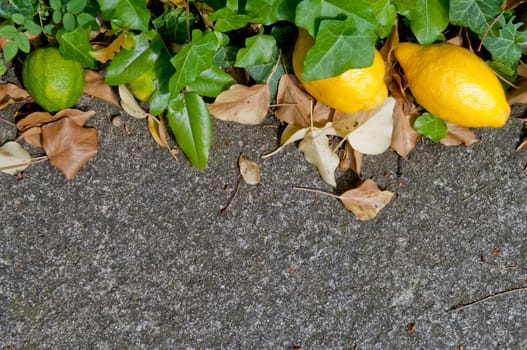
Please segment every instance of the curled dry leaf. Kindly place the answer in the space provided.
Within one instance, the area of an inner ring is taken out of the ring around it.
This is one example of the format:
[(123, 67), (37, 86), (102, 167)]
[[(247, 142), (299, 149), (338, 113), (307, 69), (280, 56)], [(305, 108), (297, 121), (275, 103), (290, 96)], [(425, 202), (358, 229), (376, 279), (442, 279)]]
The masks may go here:
[(92, 128), (86, 128), (81, 126), (69, 118), (62, 118), (54, 122), (46, 124), (42, 128), (42, 145), (52, 164), (62, 172), (67, 179), (73, 179), (82, 166), (97, 154), (97, 143), (98, 137), (96, 129)]
[(0, 109), (6, 107), (7, 105), (24, 102), (31, 100), (31, 98), (27, 91), (21, 88), (14, 84), (8, 83), (6, 84), (0, 84)]
[(410, 152), (414, 149), (420, 136), (420, 135), (412, 126), (411, 121), (412, 117), (410, 114), (406, 114), (404, 110), (404, 102), (397, 100), (394, 110), (393, 117), (393, 134), (390, 146), (402, 157), (406, 158)]
[(260, 169), (257, 163), (253, 161), (248, 160), (245, 154), (241, 153), (238, 163), (241, 175), (245, 183), (249, 185), (256, 185), (261, 183)]
[(250, 87), (238, 84), (234, 84), (227, 90), (219, 94), (214, 103), (207, 105), (210, 113), (219, 120), (237, 122), (242, 124), (255, 125), (260, 124), (267, 114), (269, 107), (270, 90), (268, 85), (260, 84), (256, 84)]
[(463, 144), (467, 146), (471, 145), (479, 140), (474, 133), (472, 129), (458, 125), (453, 123), (447, 122), (448, 132), (447, 136), (440, 140), (441, 143), (447, 146), (457, 146)]
[(299, 82), (294, 75), (288, 74), (284, 74), (279, 81), (277, 96), (277, 102), (278, 106), (275, 112), (276, 117), (282, 122), (295, 125), (302, 127), (308, 127), (310, 124), (311, 109), (315, 102), (313, 98), (302, 89)]
[(146, 118), (150, 115), (142, 109), (139, 105), (137, 101), (130, 90), (124, 85), (119, 85), (118, 89), (121, 100), (121, 107), (131, 116), (138, 119), (142, 119)]
[(10, 141), (3, 144), (0, 148), (0, 171), (11, 175), (15, 175), (20, 172), (26, 169), (29, 165), (31, 161), (31, 157), (27, 151), (18, 143), (14, 141)]
[(316, 166), (320, 174), (324, 181), (332, 186), (336, 187), (335, 171), (339, 165), (340, 161), (339, 157), (333, 151), (329, 145), (327, 135), (324, 129), (311, 128), (306, 134), (299, 146), (299, 148), (304, 154), (305, 159), (310, 163)]
[(124, 32), (118, 36), (111, 44), (104, 48), (94, 51), (90, 52), (90, 55), (98, 61), (102, 63), (106, 63), (107, 61), (112, 59), (115, 55), (115, 54), (119, 52), (121, 48), (129, 49), (132, 48), (135, 42), (134, 36), (127, 32)]
[(364, 154), (379, 154), (385, 151), (389, 148), (392, 139), (393, 125), (393, 112), (395, 104), (395, 99), (391, 97), (387, 97), (384, 104), (368, 112), (370, 115), (369, 119), (362, 125), (347, 135), (346, 138), (353, 148)]
[(340, 166), (339, 164), (340, 169), (344, 171), (350, 168), (357, 176), (361, 177), (361, 165), (363, 157), (362, 153), (352, 148), (350, 144), (346, 142), (344, 149), (341, 154), (340, 161)]
[(367, 221), (376, 217), (380, 210), (386, 206), (391, 200), (393, 196), (393, 193), (389, 191), (381, 191), (373, 180), (366, 180), (357, 188), (344, 192), (339, 198), (345, 207), (352, 212), (360, 221)]
[(111, 87), (106, 83), (105, 84), (104, 78), (101, 74), (91, 70), (85, 68), (85, 84), (83, 92), (89, 95), (106, 101), (111, 103), (115, 105), (119, 105)]

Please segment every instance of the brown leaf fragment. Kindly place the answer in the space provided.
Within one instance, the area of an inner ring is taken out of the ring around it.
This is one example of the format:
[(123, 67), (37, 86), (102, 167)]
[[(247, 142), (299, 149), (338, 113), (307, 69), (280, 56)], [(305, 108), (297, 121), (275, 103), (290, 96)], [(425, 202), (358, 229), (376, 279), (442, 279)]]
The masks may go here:
[(521, 80), (515, 84), (518, 88), (511, 88), (507, 93), (507, 99), (509, 104), (527, 104), (527, 79), (523, 79)]
[(525, 138), (524, 138), (520, 144), (516, 149), (516, 152), (519, 152), (525, 149), (527, 149), (527, 137)]
[(302, 89), (299, 81), (293, 74), (284, 74), (279, 81), (277, 96), (277, 102), (278, 106), (275, 112), (275, 114), (280, 121), (302, 127), (308, 127), (310, 123), (311, 108), (315, 103), (314, 99)]
[(128, 32), (124, 32), (120, 35), (111, 43), (107, 47), (94, 51), (90, 52), (90, 55), (98, 61), (102, 63), (106, 63), (107, 61), (112, 59), (120, 50), (122, 48), (130, 49), (134, 45), (135, 41), (134, 36)]
[(241, 152), (238, 162), (240, 172), (245, 183), (249, 185), (256, 185), (261, 183), (260, 169), (257, 163), (253, 161), (248, 160), (245, 154)]
[(164, 129), (164, 125), (161, 119), (157, 119), (150, 115), (147, 117), (147, 121), (148, 129), (152, 137), (157, 144), (162, 147), (166, 148), (170, 148), (168, 142), (166, 138), (166, 134)]
[(406, 114), (404, 110), (404, 103), (399, 100), (397, 100), (393, 113), (393, 123), (394, 123), (391, 143), (390, 145), (401, 157), (406, 158), (411, 151), (415, 148), (417, 141), (420, 137), (420, 134), (412, 127), (411, 120), (412, 118), (410, 114)]
[(260, 124), (268, 113), (270, 93), (269, 86), (264, 84), (256, 84), (250, 87), (239, 84), (234, 84), (228, 90), (224, 91), (218, 95), (214, 103), (208, 105), (209, 112), (219, 120), (237, 122), (242, 124), (255, 125)]
[(501, 6), (502, 10), (505, 11), (512, 9), (525, 2), (527, 2), (527, 0), (505, 0)]
[(115, 96), (111, 87), (106, 83), (105, 83), (103, 75), (94, 71), (85, 68), (85, 84), (83, 92), (89, 95), (106, 101), (118, 106), (119, 104)]
[(31, 127), (27, 128), (19, 134), (18, 138), (16, 139), (18, 140), (22, 139), (29, 144), (36, 147), (42, 147), (41, 136), (41, 127), (39, 126), (34, 126), (36, 127)]
[(31, 161), (31, 157), (27, 151), (18, 143), (14, 141), (10, 141), (3, 144), (0, 148), (0, 171), (11, 175), (15, 175), (20, 172), (26, 169), (29, 165)]
[(463, 144), (469, 146), (476, 142), (480, 141), (479, 140), (474, 133), (472, 129), (458, 125), (453, 123), (447, 122), (448, 132), (447, 136), (440, 140), (443, 145), (450, 146), (457, 146)]
[(358, 220), (367, 221), (376, 217), (380, 210), (388, 204), (395, 193), (388, 191), (381, 191), (373, 180), (368, 179), (355, 189), (349, 190), (340, 195), (339, 198), (346, 208), (352, 212)]
[(341, 157), (340, 168), (342, 170), (351, 169), (357, 176), (361, 177), (361, 166), (363, 157), (363, 153), (356, 150), (347, 142), (343, 151), (343, 156)]
[(93, 128), (84, 128), (69, 118), (63, 118), (59, 120), (42, 126), (42, 145), (52, 164), (63, 173), (67, 179), (73, 179), (82, 166), (97, 154), (97, 145), (98, 137), (97, 130)]
[(416, 324), (414, 323), (410, 323), (406, 325), (406, 329), (407, 333), (413, 336), (417, 335), (416, 334)]
[(334, 187), (336, 187), (335, 172), (336, 168), (339, 166), (340, 160), (328, 143), (328, 140), (326, 130), (322, 129), (309, 129), (302, 141), (300, 143), (298, 148), (302, 151), (306, 160), (310, 163), (316, 166), (320, 174), (324, 181)]
[(31, 100), (29, 93), (25, 90), (14, 84), (8, 83), (4, 84), (0, 84), (0, 110), (8, 105), (17, 103), (26, 102)]

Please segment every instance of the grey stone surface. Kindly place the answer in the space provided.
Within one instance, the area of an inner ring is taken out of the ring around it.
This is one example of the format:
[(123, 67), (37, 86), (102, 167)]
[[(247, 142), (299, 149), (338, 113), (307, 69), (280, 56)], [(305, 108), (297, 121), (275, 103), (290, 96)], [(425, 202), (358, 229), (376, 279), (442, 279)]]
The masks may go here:
[[(124, 119), (132, 134), (110, 124), (110, 117), (119, 112), (114, 107), (82, 98), (79, 108), (98, 112), (89, 124), (99, 129), (100, 151), (71, 182), (46, 162), (29, 167), (22, 180), (0, 173), (0, 349), (292, 349), (295, 345), (307, 349), (459, 349), (527, 349), (527, 290), (513, 292), (454, 313), (449, 308), (503, 291), (527, 286), (527, 173), (522, 169), (527, 163), (527, 153), (514, 153), (521, 131), (521, 122), (514, 117), (504, 129), (477, 130), (482, 141), (470, 147), (446, 147), (422, 140), (406, 161), (391, 152), (364, 158), (363, 175), (398, 194), (373, 222), (359, 222), (336, 199), (291, 189), (295, 185), (330, 190), (294, 146), (265, 161), (258, 157), (276, 147), (278, 130), (273, 127), (252, 127), (216, 122), (211, 157), (207, 170), (195, 171), (182, 155), (177, 163), (149, 138), (144, 121)], [(234, 203), (224, 215), (219, 214), (230, 198), (238, 176), (237, 159), (241, 151), (260, 164), (264, 186), (242, 185)], [(339, 173), (339, 188), (351, 186), (357, 180), (348, 173)], [(6, 125), (0, 124), (0, 135), (11, 135)], [(407, 325), (415, 323), (415, 334), (408, 333)]]

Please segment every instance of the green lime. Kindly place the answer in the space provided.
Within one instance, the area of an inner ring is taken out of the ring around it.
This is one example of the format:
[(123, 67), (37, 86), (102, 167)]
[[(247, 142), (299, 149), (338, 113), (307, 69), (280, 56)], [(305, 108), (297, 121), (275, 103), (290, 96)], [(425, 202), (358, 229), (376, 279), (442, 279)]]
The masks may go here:
[(81, 64), (77, 61), (64, 59), (58, 49), (54, 47), (37, 49), (28, 55), (24, 62), (22, 70), (22, 78), (24, 86), (35, 102), (37, 103), (48, 112), (55, 112), (75, 105), (82, 94), (84, 88), (85, 80), (84, 70)]

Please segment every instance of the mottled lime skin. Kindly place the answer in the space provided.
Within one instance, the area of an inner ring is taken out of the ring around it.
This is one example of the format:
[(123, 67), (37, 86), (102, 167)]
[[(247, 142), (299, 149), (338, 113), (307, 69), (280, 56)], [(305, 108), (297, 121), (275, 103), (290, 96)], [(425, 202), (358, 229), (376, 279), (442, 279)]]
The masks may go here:
[(76, 104), (83, 92), (85, 81), (84, 69), (78, 61), (64, 59), (58, 49), (54, 47), (48, 48), (40, 48), (34, 51), (26, 57), (22, 70), (22, 78), (24, 86), (35, 102), (48, 112), (54, 112), (68, 108)]

